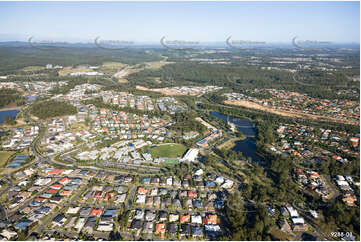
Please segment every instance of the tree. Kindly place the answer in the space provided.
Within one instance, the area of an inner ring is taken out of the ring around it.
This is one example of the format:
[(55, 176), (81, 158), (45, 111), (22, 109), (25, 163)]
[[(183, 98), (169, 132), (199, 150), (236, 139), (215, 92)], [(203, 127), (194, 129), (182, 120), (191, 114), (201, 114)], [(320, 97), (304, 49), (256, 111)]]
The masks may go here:
[(30, 112), (34, 115), (38, 117), (43, 119), (56, 117), (59, 116), (76, 114), (78, 109), (74, 106), (70, 104), (65, 102), (52, 100), (47, 100), (49, 101), (45, 101), (33, 104), (30, 109)]

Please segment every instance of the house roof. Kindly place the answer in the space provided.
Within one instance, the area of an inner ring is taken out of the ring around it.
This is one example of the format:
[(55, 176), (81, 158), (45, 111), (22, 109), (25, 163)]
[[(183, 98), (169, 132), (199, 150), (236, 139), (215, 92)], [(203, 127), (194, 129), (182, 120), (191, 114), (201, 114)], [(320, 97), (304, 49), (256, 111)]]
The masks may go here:
[(184, 223), (189, 221), (190, 219), (190, 215), (188, 214), (184, 215), (180, 215), (180, 223)]
[(133, 220), (131, 224), (131, 228), (134, 229), (140, 229), (142, 227), (142, 223), (141, 220)]
[(167, 227), (167, 232), (170, 233), (176, 233), (178, 228), (178, 225), (174, 223), (169, 223)]
[(56, 216), (53, 220), (53, 222), (58, 222), (58, 223), (62, 221), (64, 218), (65, 220), (65, 218), (64, 214), (60, 214)]
[(56, 194), (58, 191), (59, 190), (53, 189), (49, 189), (45, 192), (52, 194)]
[(146, 188), (140, 187), (138, 189), (138, 193), (141, 194), (146, 194), (148, 191)]
[(163, 223), (158, 223), (160, 224), (156, 224), (156, 228), (155, 232), (156, 234), (160, 233), (164, 233), (165, 231), (165, 224)]
[(98, 216), (99, 217), (101, 215), (102, 211), (102, 209), (100, 208), (93, 208), (90, 213), (89, 216)]
[(190, 235), (191, 233), (191, 225), (189, 224), (181, 224), (181, 231), (180, 233), (184, 235)]
[(202, 236), (203, 234), (202, 227), (198, 226), (192, 226), (192, 235), (195, 236)]
[(60, 196), (55, 195), (57, 196), (53, 196), (49, 199), (52, 201), (61, 201), (62, 199), (62, 197)]
[(211, 214), (207, 215), (204, 219), (203, 217), (203, 224), (217, 224), (217, 215), (215, 214)]
[(115, 217), (117, 212), (117, 210), (115, 209), (107, 209), (103, 214), (103, 216), (110, 216)]

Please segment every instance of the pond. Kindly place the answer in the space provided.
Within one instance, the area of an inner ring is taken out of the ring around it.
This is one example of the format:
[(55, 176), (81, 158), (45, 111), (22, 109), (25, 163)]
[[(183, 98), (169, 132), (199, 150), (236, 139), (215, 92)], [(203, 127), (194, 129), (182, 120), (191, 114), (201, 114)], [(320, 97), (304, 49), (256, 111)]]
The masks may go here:
[(10, 116), (13, 118), (17, 117), (15, 116), (21, 111), (17, 110), (3, 110), (5, 111), (0, 111), (0, 124), (4, 123), (3, 122), (3, 118)]
[(256, 139), (255, 141), (256, 135), (256, 131), (254, 127), (254, 123), (252, 121), (240, 118), (232, 117), (222, 114), (218, 112), (211, 112), (210, 115), (232, 123), (236, 126), (237, 130), (241, 131), (246, 138), (246, 139), (238, 141), (235, 142), (235, 146), (231, 149), (233, 150), (241, 152), (245, 157), (250, 157), (254, 163), (255, 162), (261, 163), (261, 159), (257, 154)]
[(222, 114), (218, 112), (211, 112), (210, 115), (214, 117), (216, 117), (223, 120), (227, 122), (228, 121), (234, 124), (237, 128), (237, 130), (241, 131), (245, 137), (256, 137), (256, 131), (254, 127), (254, 123), (248, 120), (234, 117), (232, 117)]

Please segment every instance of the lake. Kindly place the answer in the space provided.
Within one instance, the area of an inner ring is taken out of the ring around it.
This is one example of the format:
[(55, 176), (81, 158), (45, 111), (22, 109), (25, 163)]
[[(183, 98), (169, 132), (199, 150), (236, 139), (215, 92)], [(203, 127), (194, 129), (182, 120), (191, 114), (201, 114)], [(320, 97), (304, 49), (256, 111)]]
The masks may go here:
[(18, 110), (3, 110), (5, 111), (0, 111), (0, 124), (4, 123), (3, 122), (3, 118), (5, 117), (8, 117), (10, 114), (12, 118), (15, 118), (16, 116), (20, 111)]
[(235, 146), (231, 149), (233, 150), (241, 152), (245, 157), (249, 157), (255, 162), (261, 163), (261, 159), (257, 154), (256, 140), (255, 139), (256, 135), (256, 131), (254, 127), (254, 123), (252, 121), (244, 119), (233, 117), (229, 117), (226, 115), (222, 114), (218, 112), (211, 112), (210, 115), (232, 123), (236, 126), (237, 130), (241, 131), (246, 138), (246, 139), (238, 141), (235, 142)]
[(237, 128), (237, 130), (241, 131), (245, 137), (256, 137), (256, 131), (254, 127), (254, 123), (251, 121), (244, 119), (233, 117), (229, 117), (225, 115), (218, 112), (211, 112), (210, 114), (211, 116), (219, 118), (227, 122), (228, 121), (234, 124)]

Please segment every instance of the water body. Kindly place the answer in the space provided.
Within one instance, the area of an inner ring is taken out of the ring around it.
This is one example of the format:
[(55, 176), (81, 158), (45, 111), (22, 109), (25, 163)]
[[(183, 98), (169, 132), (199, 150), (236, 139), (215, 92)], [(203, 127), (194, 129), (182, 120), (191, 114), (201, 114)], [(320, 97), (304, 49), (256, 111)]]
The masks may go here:
[(218, 112), (211, 112), (210, 114), (211, 116), (219, 118), (226, 122), (228, 121), (236, 125), (238, 131), (241, 131), (244, 135), (246, 137), (256, 137), (256, 131), (254, 127), (254, 123), (248, 120), (234, 117), (230, 117), (225, 115)]
[(240, 152), (246, 157), (250, 157), (254, 162), (261, 162), (261, 158), (257, 155), (257, 150), (255, 136), (256, 138), (256, 131), (254, 127), (254, 123), (251, 121), (244, 119), (233, 117), (229, 117), (226, 115), (222, 114), (218, 112), (211, 112), (210, 115), (232, 123), (235, 124), (236, 128), (243, 133), (246, 138), (246, 139), (238, 141), (235, 142), (235, 146), (231, 149)]
[(0, 124), (4, 123), (3, 122), (3, 118), (8, 117), (9, 115), (13, 118), (17, 117), (15, 116), (21, 111), (17, 110), (3, 110), (5, 111), (0, 111)]
[(236, 140), (235, 145), (232, 149), (234, 150), (242, 153), (244, 157), (251, 157), (252, 161), (257, 162), (261, 162), (261, 160), (259, 156), (257, 154), (257, 149), (256, 145), (255, 140), (254, 138), (247, 138), (244, 140), (237, 141)]

